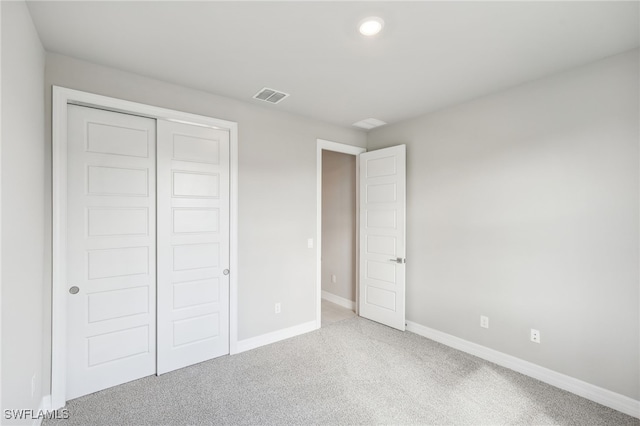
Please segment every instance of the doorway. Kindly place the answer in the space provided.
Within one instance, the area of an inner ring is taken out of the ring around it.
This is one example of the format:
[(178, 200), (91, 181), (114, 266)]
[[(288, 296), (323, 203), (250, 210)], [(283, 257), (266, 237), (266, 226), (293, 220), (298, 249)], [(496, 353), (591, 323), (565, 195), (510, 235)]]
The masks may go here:
[(358, 193), (358, 170), (359, 164), (358, 155), (366, 151), (366, 149), (322, 140), (318, 140), (318, 273), (317, 328), (355, 316), (357, 312), (358, 288)]
[(356, 278), (356, 203), (356, 159), (353, 155), (332, 151), (322, 150), (322, 271), (322, 316), (321, 320), (323, 326), (355, 316)]
[(318, 243), (316, 289), (317, 287), (316, 328), (322, 327), (323, 266), (322, 233), (323, 225), (323, 151), (331, 151), (355, 156), (356, 168), (356, 247), (355, 314), (402, 331), (405, 329), (406, 223), (406, 145), (397, 145), (368, 152), (363, 148), (318, 139), (317, 144), (317, 239)]

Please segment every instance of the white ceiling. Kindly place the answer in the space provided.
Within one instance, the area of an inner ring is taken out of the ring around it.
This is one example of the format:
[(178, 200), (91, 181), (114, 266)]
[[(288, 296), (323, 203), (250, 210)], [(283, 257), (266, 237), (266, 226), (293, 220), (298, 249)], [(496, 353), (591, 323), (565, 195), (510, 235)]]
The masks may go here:
[[(369, 117), (392, 123), (480, 96), (637, 47), (640, 43), (639, 2), (230, 2), (82, 2), (30, 2), (29, 7), (44, 46), (48, 50), (190, 87), (346, 126)], [(369, 40), (357, 32), (357, 23), (371, 14), (385, 19), (384, 32)], [(277, 105), (269, 105), (251, 98), (264, 85), (292, 95)]]

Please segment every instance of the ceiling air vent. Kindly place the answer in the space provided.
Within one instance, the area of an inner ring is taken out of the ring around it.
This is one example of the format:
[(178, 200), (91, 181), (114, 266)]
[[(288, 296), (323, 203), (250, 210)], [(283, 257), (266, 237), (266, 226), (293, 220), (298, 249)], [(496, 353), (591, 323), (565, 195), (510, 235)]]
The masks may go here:
[(383, 121), (373, 118), (369, 118), (357, 122), (353, 124), (353, 126), (368, 130), (385, 125), (387, 123)]
[(265, 87), (265, 88), (261, 89), (257, 94), (253, 96), (253, 98), (267, 102), (271, 103), (276, 104), (280, 102), (289, 96), (289, 94)]

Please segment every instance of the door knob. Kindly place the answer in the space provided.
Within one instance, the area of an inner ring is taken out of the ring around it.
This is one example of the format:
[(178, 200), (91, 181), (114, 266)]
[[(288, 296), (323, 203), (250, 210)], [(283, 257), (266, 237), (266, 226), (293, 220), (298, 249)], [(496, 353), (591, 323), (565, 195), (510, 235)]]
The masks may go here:
[(398, 257), (399, 258), (392, 259), (388, 259), (391, 261), (399, 264), (403, 264), (406, 263), (406, 259)]
[(77, 294), (79, 291), (79, 287), (75, 286), (73, 286), (69, 288), (69, 293), (72, 294)]
[(229, 269), (225, 269), (223, 272), (224, 275), (229, 275), (230, 272)]

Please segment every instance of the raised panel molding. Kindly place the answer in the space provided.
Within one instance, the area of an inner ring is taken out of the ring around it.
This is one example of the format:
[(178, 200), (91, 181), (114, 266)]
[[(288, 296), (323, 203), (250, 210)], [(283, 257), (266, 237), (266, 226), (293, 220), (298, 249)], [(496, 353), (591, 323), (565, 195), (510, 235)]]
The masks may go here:
[(87, 166), (87, 192), (89, 195), (124, 196), (148, 196), (148, 169), (142, 169), (124, 168), (100, 166)]
[(147, 285), (142, 287), (128, 288), (99, 292), (88, 294), (88, 313), (89, 315), (88, 322), (93, 323), (101, 321), (110, 320), (143, 313), (148, 313), (149, 303), (149, 289)]
[(179, 234), (184, 233), (215, 233), (219, 231), (219, 210), (211, 208), (173, 208), (172, 211), (173, 229), (173, 233)]
[(211, 268), (219, 266), (219, 243), (202, 243), (200, 244), (191, 244), (177, 245), (173, 246), (173, 271), (183, 271), (195, 269)]
[(396, 311), (396, 297), (395, 292), (390, 291), (375, 287), (371, 285), (367, 285), (365, 289), (366, 289), (366, 303), (380, 307), (392, 311)]
[(87, 141), (86, 152), (148, 158), (148, 151), (149, 136), (146, 129), (137, 129), (124, 127), (110, 124), (93, 122), (87, 122)]
[(174, 134), (173, 141), (173, 160), (213, 164), (219, 164), (220, 150), (220, 144), (218, 140), (200, 138), (188, 135), (178, 134)]
[(182, 171), (172, 171), (172, 183), (173, 191), (172, 193), (174, 197), (199, 198), (219, 198), (219, 174)]
[(218, 313), (213, 313), (181, 320), (177, 320), (173, 322), (173, 346), (177, 347), (217, 337), (219, 334), (220, 319)]
[(149, 352), (149, 329), (148, 325), (142, 326), (95, 336), (88, 338), (88, 354), (89, 366), (94, 366), (108, 362), (112, 362)]
[(366, 169), (367, 170), (366, 177), (368, 178), (386, 176), (395, 175), (397, 170), (396, 166), (395, 157), (391, 156), (382, 158), (367, 160), (367, 164)]
[(387, 184), (383, 184), (367, 185), (366, 194), (366, 199), (367, 203), (385, 203), (394, 202), (397, 200), (396, 191), (396, 183), (389, 183)]
[(211, 303), (215, 303), (220, 301), (220, 285), (218, 277), (209, 279), (173, 283), (173, 309), (180, 309), (198, 306)]
[(367, 244), (366, 249), (368, 253), (375, 254), (379, 254), (394, 257), (396, 256), (396, 238), (392, 236), (385, 236), (367, 235)]
[(88, 279), (96, 279), (145, 274), (149, 274), (149, 251), (148, 247), (129, 247), (123, 248), (87, 250), (87, 263)]
[(366, 277), (370, 279), (381, 281), (392, 284), (396, 284), (396, 271), (395, 264), (393, 263), (374, 261), (368, 260), (367, 263)]
[(396, 229), (397, 225), (396, 212), (392, 210), (370, 210), (366, 212), (366, 226), (369, 228), (383, 228)]
[(87, 235), (91, 237), (116, 236), (126, 236), (149, 235), (148, 222), (149, 212), (147, 207), (134, 208), (96, 207), (89, 207), (87, 210)]

